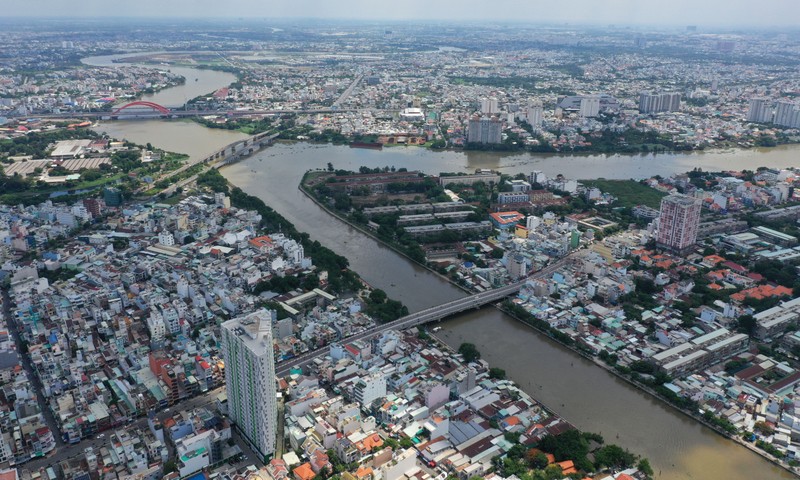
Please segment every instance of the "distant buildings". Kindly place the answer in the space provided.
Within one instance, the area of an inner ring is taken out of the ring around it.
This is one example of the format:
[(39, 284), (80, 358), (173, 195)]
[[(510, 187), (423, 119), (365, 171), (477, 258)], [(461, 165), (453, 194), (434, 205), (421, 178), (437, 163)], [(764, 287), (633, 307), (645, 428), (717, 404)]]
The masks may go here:
[(221, 326), (221, 344), (225, 362), (225, 380), (228, 397), (228, 405), (229, 415), (240, 431), (264, 458), (275, 452), (276, 442), (277, 409), (276, 400), (276, 384), (272, 336), (272, 323), (274, 312), (262, 309), (248, 315), (225, 322)]
[(656, 237), (658, 247), (667, 249), (677, 252), (684, 252), (696, 243), (698, 227), (700, 220), (701, 202), (697, 199), (683, 195), (670, 195), (662, 199), (659, 216), (658, 232)]
[[(597, 95), (583, 95), (567, 96), (559, 99), (557, 105), (557, 109), (569, 112), (580, 112), (584, 99), (589, 98), (597, 98), (599, 102), (599, 106), (598, 111), (617, 110), (620, 108), (616, 98), (607, 94), (599, 94)], [(587, 109), (594, 108), (594, 99), (585, 105)]]
[(475, 115), (469, 120), (468, 135), (468, 143), (493, 144), (497, 144), (502, 142), (502, 123), (497, 117), (481, 116)]
[(759, 97), (751, 99), (747, 115), (747, 122), (764, 123), (773, 123), (779, 126), (794, 128), (800, 128), (800, 106), (793, 102), (788, 100), (780, 100), (773, 106), (771, 100), (767, 98)]
[(646, 113), (669, 112), (678, 111), (680, 108), (681, 93), (664, 92), (655, 94), (648, 92), (641, 92), (639, 99), (639, 109), (640, 113)]

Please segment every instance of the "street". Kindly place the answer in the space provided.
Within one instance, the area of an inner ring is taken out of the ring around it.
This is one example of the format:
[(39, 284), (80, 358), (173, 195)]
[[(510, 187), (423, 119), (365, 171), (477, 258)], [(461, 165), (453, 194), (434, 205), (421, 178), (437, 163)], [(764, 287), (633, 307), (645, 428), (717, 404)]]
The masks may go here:
[(54, 416), (46, 403), (45, 398), (42, 392), (42, 386), (38, 378), (33, 369), (32, 364), (28, 355), (23, 353), (23, 345), (18, 326), (12, 315), (11, 308), (12, 303), (8, 288), (2, 288), (3, 308), (3, 314), (8, 328), (15, 342), (18, 355), (36, 396), (41, 411), (47, 425), (53, 433), (57, 448), (65, 444), (62, 438), (60, 430)]
[[(75, 444), (56, 448), (50, 456), (33, 460), (24, 464), (25, 468), (33, 470), (49, 466), (82, 454), (87, 447), (93, 447), (97, 450), (108, 444), (114, 429), (112, 428), (91, 439), (87, 439)], [(162, 422), (175, 413), (182, 410), (191, 410), (198, 407), (208, 406), (216, 402), (216, 397), (220, 392), (224, 391), (224, 387), (220, 387), (204, 394), (184, 401), (156, 414), (157, 418)], [(147, 429), (147, 418), (142, 417), (127, 425), (121, 426), (118, 430), (138, 428)], [(241, 448), (246, 455), (250, 453), (249, 449)]]

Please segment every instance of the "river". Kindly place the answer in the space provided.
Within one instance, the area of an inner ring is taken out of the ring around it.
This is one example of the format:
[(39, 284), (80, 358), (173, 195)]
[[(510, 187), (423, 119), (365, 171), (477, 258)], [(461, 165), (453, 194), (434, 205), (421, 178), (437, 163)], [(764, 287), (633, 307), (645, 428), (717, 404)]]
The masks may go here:
[[(142, 95), (141, 99), (159, 104), (163, 106), (175, 108), (184, 106), (186, 102), (198, 96), (210, 94), (220, 88), (228, 85), (236, 80), (236, 76), (230, 73), (211, 70), (168, 65), (144, 65), (152, 68), (173, 73), (185, 77), (185, 85), (165, 89), (153, 94)], [(108, 67), (132, 65), (130, 63), (114, 62), (134, 55), (138, 56), (145, 53), (107, 55), (82, 58), (82, 63), (87, 65)], [(152, 54), (163, 53), (165, 52), (146, 52)]]
[[(463, 293), (439, 277), (419, 267), (324, 212), (296, 188), (305, 170), (325, 167), (329, 161), (337, 168), (353, 169), (363, 165), (405, 167), (435, 174), (441, 171), (472, 171), (476, 168), (491, 168), (511, 173), (541, 170), (550, 175), (561, 173), (570, 178), (640, 178), (656, 174), (666, 175), (699, 167), (708, 170), (793, 166), (800, 165), (799, 147), (792, 146), (766, 150), (625, 156), (508, 155), (485, 153), (432, 152), (412, 147), (387, 148), (382, 151), (352, 149), (345, 147), (297, 143), (278, 144), (222, 171), (226, 177), (249, 193), (257, 196), (315, 239), (350, 259), (351, 267), (369, 283), (405, 303), (413, 311), (460, 297)], [(475, 343), (487, 361), (506, 370), (513, 380), (579, 428), (603, 434), (608, 439), (650, 459), (658, 479), (773, 479), (794, 477), (741, 446), (723, 438), (623, 382), (607, 372), (490, 307), (443, 322), (442, 339), (454, 347), (465, 341)], [(189, 122), (155, 121), (105, 122), (98, 130), (142, 144), (149, 142), (163, 149), (199, 155), (211, 152), (241, 137), (235, 132), (208, 129)], [(174, 99), (184, 95), (173, 92)]]

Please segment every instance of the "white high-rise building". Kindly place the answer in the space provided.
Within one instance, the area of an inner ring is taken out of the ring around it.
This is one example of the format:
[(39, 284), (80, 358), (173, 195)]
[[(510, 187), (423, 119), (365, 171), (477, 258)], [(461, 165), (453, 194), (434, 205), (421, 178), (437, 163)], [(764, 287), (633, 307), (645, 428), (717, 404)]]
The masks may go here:
[(276, 444), (277, 419), (276, 382), (272, 335), (272, 323), (277, 314), (273, 311), (262, 309), (245, 316), (225, 322), (221, 325), (221, 343), (225, 366), (225, 376), (229, 416), (243, 435), (265, 459), (275, 452)]
[(770, 101), (766, 98), (753, 98), (750, 102), (747, 117), (747, 122), (765, 123), (769, 123), (772, 121), (773, 113)]
[(481, 113), (486, 114), (490, 114), (488, 115), (499, 113), (499, 108), (498, 99), (495, 97), (485, 98), (481, 99)]
[(678, 111), (680, 108), (681, 93), (665, 92), (655, 94), (648, 92), (641, 92), (639, 100), (639, 109), (640, 113), (646, 113), (667, 112)]
[(527, 121), (532, 127), (537, 128), (541, 127), (543, 120), (543, 108), (541, 102), (537, 100), (538, 101), (534, 101), (532, 105), (528, 107), (527, 112)]
[(777, 102), (773, 122), (777, 125), (794, 128), (800, 127), (800, 109), (794, 102), (783, 100)]

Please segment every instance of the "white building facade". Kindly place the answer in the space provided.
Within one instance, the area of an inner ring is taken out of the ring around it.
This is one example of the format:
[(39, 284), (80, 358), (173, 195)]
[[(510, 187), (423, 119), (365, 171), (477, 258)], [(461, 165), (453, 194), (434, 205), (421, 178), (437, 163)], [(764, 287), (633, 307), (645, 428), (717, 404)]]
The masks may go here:
[(276, 383), (272, 335), (272, 324), (275, 312), (262, 309), (247, 315), (222, 323), (221, 334), (222, 351), (225, 361), (225, 375), (229, 416), (239, 430), (265, 459), (275, 453), (276, 441), (277, 415)]

